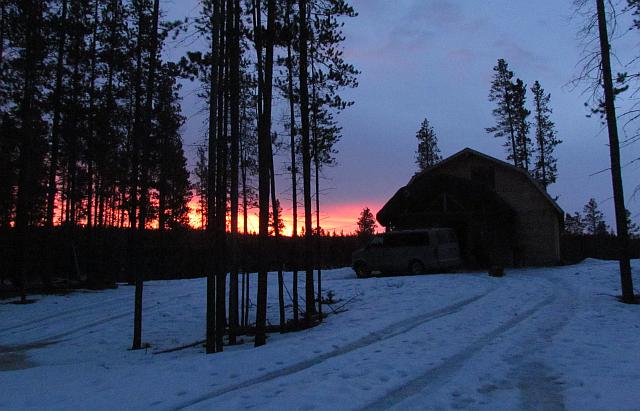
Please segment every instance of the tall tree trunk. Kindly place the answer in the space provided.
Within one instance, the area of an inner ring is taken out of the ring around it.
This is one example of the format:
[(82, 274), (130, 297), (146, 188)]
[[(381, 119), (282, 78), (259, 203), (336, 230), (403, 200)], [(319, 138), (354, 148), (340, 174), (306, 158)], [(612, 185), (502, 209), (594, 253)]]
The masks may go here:
[(611, 71), (610, 54), (610, 48), (607, 29), (604, 0), (596, 0), (598, 17), (602, 67), (605, 99), (605, 105), (609, 138), (612, 182), (614, 197), (619, 258), (620, 274), (623, 303), (634, 303), (635, 299), (631, 272), (628, 231), (620, 162), (620, 154), (614, 91)]
[(230, 39), (231, 44), (230, 49), (230, 99), (231, 141), (231, 189), (230, 193), (231, 225), (231, 255), (229, 295), (229, 344), (235, 344), (238, 325), (238, 259), (239, 255), (238, 240), (238, 220), (239, 150), (240, 128), (240, 21), (241, 8), (239, 0), (229, 0), (228, 8), (233, 20)]
[(59, 145), (60, 122), (62, 103), (62, 87), (64, 60), (64, 48), (66, 39), (67, 11), (67, 0), (63, 0), (61, 6), (61, 12), (60, 25), (58, 35), (58, 39), (56, 63), (56, 76), (53, 100), (53, 119), (51, 140), (49, 172), (48, 183), (46, 225), (51, 228), (53, 225), (55, 205), (57, 189), (56, 183), (56, 179), (58, 167)]
[(259, 149), (259, 198), (260, 210), (259, 214), (260, 226), (259, 234), (260, 238), (258, 285), (255, 347), (266, 344), (267, 285), (268, 265), (267, 257), (269, 214), (270, 172), (271, 135), (272, 81), (273, 71), (276, 7), (276, 0), (268, 0), (267, 7), (267, 24), (265, 50), (264, 86), (262, 95), (263, 99), (263, 110), (259, 127), (258, 145)]
[(146, 226), (149, 204), (149, 188), (150, 182), (149, 169), (150, 167), (151, 135), (154, 134), (152, 130), (153, 102), (155, 91), (158, 47), (158, 38), (159, 0), (154, 0), (152, 18), (149, 53), (149, 64), (146, 88), (146, 104), (144, 112), (144, 131), (141, 135), (142, 149), (143, 154), (141, 164), (140, 201), (139, 224), (139, 229), (144, 230)]
[[(167, 216), (166, 215), (167, 206), (168, 188), (167, 180), (169, 175), (168, 166), (169, 138), (167, 133), (163, 130), (159, 130), (160, 138), (160, 169), (158, 181), (158, 228), (161, 233), (163, 233), (166, 227)], [(167, 112), (170, 108), (171, 103), (165, 93), (161, 93), (158, 102), (159, 106), (157, 111), (161, 112)]]
[(4, 41), (5, 37), (6, 17), (5, 0), (1, 0), (0, 3), (0, 81), (4, 81), (4, 73), (2, 69), (4, 54)]
[(272, 145), (270, 145), (270, 182), (271, 197), (273, 220), (274, 240), (275, 238), (274, 244), (276, 260), (276, 264), (278, 268), (278, 290), (279, 314), (280, 332), (284, 334), (286, 324), (284, 301), (284, 282), (281, 262), (279, 225), (280, 219), (278, 207), (279, 204), (276, 197), (275, 172), (273, 157), (273, 152)]
[(40, 1), (31, 0), (25, 1), (20, 11), (20, 15), (24, 18), (25, 33), (24, 56), (24, 69), (22, 73), (23, 87), (19, 111), (22, 122), (21, 135), (19, 150), (19, 162), (18, 185), (16, 205), (15, 227), (17, 235), (18, 250), (20, 254), (21, 300), (26, 303), (26, 288), (27, 252), (26, 248), (28, 243), (27, 232), (29, 221), (29, 212), (28, 208), (32, 199), (34, 188), (30, 186), (33, 151), (34, 130), (33, 126), (34, 116), (33, 110), (35, 87), (35, 71), (39, 64), (36, 57), (36, 49), (39, 38), (38, 34), (42, 11), (42, 5)]
[[(96, 88), (97, 43), (97, 37), (99, 2), (95, 0), (94, 6), (91, 44), (90, 63), (89, 100), (89, 112), (87, 136), (87, 153), (86, 157), (87, 167), (87, 208), (86, 217), (87, 239), (86, 237), (88, 265), (90, 267), (95, 265), (94, 257), (92, 223), (92, 213), (94, 190), (94, 163), (95, 155), (94, 151), (96, 106), (95, 108)], [(87, 270), (87, 283), (96, 285), (96, 279), (93, 273), (95, 270)]]
[(223, 339), (226, 320), (226, 280), (227, 264), (226, 219), (227, 211), (228, 139), (229, 88), (229, 49), (230, 45), (229, 32), (231, 10), (227, 10), (226, 1), (221, 1), (221, 16), (226, 16), (221, 21), (220, 50), (224, 52), (219, 69), (219, 76), (218, 123), (217, 166), (217, 177), (216, 216), (217, 220), (216, 229), (216, 247), (215, 252), (216, 262), (216, 352), (223, 352)]
[(320, 172), (318, 124), (317, 125), (318, 111), (318, 106), (316, 86), (315, 66), (314, 65), (315, 56), (312, 54), (311, 66), (313, 83), (312, 88), (312, 95), (313, 119), (312, 123), (313, 137), (314, 167), (315, 167), (316, 219), (315, 250), (315, 263), (317, 267), (317, 285), (318, 307), (318, 315), (319, 321), (322, 321), (322, 271), (321, 266), (322, 266), (320, 249), (321, 243), (320, 208), (319, 172)]
[(216, 246), (215, 242), (216, 232), (216, 160), (218, 104), (218, 76), (219, 56), (220, 12), (218, 0), (212, 0), (211, 32), (212, 32), (210, 77), (209, 100), (209, 125), (207, 194), (207, 231), (212, 250), (213, 261), (209, 265), (207, 275), (207, 299), (206, 322), (206, 353), (215, 353), (215, 341), (216, 329), (215, 325), (216, 303), (215, 267), (217, 263), (215, 253)]
[(308, 61), (308, 36), (307, 13), (307, 0), (299, 0), (300, 38), (299, 37), (300, 59), (300, 68), (299, 72), (300, 82), (300, 99), (302, 147), (304, 204), (305, 214), (305, 246), (306, 282), (305, 290), (306, 302), (305, 320), (308, 327), (312, 325), (315, 312), (313, 277), (313, 239), (311, 189), (311, 167), (310, 144), (309, 103), (308, 72), (307, 73)]
[(97, 45), (97, 35), (99, 2), (95, 0), (94, 7), (91, 47), (90, 62), (89, 106), (89, 115), (87, 139), (87, 177), (88, 181), (87, 188), (87, 228), (90, 230), (92, 226), (92, 206), (94, 190), (93, 188), (94, 168), (94, 150), (95, 128), (95, 111), (96, 73), (97, 55), (96, 51)]
[[(514, 126), (513, 123), (514, 121), (512, 113), (512, 109), (510, 107), (508, 102), (507, 107), (508, 121), (510, 129), (510, 134), (512, 149), (513, 160), (516, 167), (520, 167), (520, 162), (519, 157), (517, 151), (517, 145)], [(504, 92), (509, 94), (509, 91)], [(506, 98), (509, 99), (508, 95)]]
[(142, 59), (144, 12), (140, 6), (138, 9), (136, 57), (136, 62), (134, 108), (134, 121), (132, 137), (131, 152), (132, 161), (131, 166), (131, 177), (129, 203), (130, 201), (129, 224), (129, 264), (134, 273), (135, 294), (134, 301), (134, 328), (132, 349), (142, 349), (142, 309), (143, 285), (143, 277), (138, 260), (140, 257), (139, 240), (145, 227), (140, 227), (140, 235), (136, 233), (138, 202), (138, 191), (140, 168), (139, 162), (140, 156), (140, 144), (143, 131), (142, 106)]
[(545, 148), (544, 131), (542, 128), (543, 122), (542, 115), (543, 117), (541, 104), (540, 97), (536, 96), (535, 97), (537, 130), (538, 150), (540, 154), (541, 176), (541, 183), (546, 192), (548, 184), (546, 174), (546, 169)]
[[(293, 304), (293, 324), (297, 329), (299, 320), (298, 285), (298, 268), (295, 248), (297, 244), (298, 231), (297, 222), (298, 218), (297, 189), (296, 143), (295, 140), (296, 133), (295, 118), (295, 108), (294, 95), (293, 74), (292, 36), (288, 38), (287, 49), (287, 76), (289, 100), (290, 122), (290, 144), (291, 166), (292, 204), (292, 245), (291, 252), (294, 260), (293, 265), (292, 292)], [(291, 4), (291, 0), (287, 0), (287, 10), (285, 16), (285, 26), (290, 27)]]
[[(243, 203), (243, 232), (245, 240), (246, 241), (248, 237), (248, 204), (247, 181), (247, 161), (245, 151), (241, 144), (241, 159), (242, 157), (241, 166), (242, 181)], [(248, 273), (246, 267), (243, 267), (243, 307), (242, 322), (244, 327), (248, 327), (249, 317), (249, 285), (250, 278)]]

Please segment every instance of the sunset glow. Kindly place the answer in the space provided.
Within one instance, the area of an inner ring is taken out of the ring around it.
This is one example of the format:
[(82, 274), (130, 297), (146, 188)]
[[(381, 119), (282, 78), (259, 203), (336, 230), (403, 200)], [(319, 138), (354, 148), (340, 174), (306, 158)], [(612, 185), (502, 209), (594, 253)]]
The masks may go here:
[[(355, 232), (357, 220), (363, 208), (369, 207), (374, 214), (381, 208), (382, 204), (371, 204), (343, 203), (341, 204), (321, 204), (320, 223), (321, 228), (327, 233), (344, 234), (351, 234)], [(202, 228), (201, 214), (199, 211), (199, 198), (193, 198), (188, 206), (190, 207), (189, 218), (191, 227), (198, 229)], [(258, 209), (249, 209), (247, 229), (248, 233), (257, 233), (259, 229)], [(293, 227), (292, 220), (293, 219), (291, 206), (290, 208), (283, 207), (283, 214), (282, 219), (285, 225), (283, 232), (285, 236), (291, 236)], [(302, 206), (298, 210), (298, 234), (302, 234), (302, 229), (304, 225), (304, 211)], [(239, 231), (244, 233), (243, 217), (240, 210), (239, 221)], [(315, 210), (313, 216), (313, 226), (316, 226)]]

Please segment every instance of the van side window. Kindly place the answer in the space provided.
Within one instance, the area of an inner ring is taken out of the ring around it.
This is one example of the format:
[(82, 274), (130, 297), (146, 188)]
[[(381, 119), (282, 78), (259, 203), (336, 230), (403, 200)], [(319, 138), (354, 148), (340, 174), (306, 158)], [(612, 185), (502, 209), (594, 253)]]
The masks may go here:
[(418, 247), (425, 246), (429, 245), (429, 237), (428, 233), (422, 233), (419, 232), (415, 233), (389, 234), (385, 236), (384, 245), (386, 248), (401, 247)]

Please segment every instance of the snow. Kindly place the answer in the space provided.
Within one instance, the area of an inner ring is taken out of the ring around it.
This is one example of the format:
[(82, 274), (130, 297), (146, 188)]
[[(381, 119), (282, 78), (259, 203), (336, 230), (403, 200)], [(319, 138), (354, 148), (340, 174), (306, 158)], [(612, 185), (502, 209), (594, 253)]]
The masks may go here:
[[(335, 292), (334, 310), (345, 304), (338, 314), (331, 313), (322, 325), (302, 332), (269, 335), (268, 345), (255, 349), (250, 338), (242, 337), (244, 343), (213, 355), (205, 355), (201, 346), (163, 354), (157, 352), (204, 339), (205, 280), (159, 281), (145, 283), (143, 341), (151, 345), (147, 350), (129, 351), (132, 334), (133, 288), (126, 286), (103, 292), (84, 292), (63, 296), (42, 296), (31, 305), (0, 304), (0, 409), (213, 409), (431, 409), (499, 409), (640, 410), (640, 307), (617, 303), (618, 286), (617, 263), (589, 259), (579, 265), (553, 268), (508, 270), (505, 278), (492, 278), (483, 273), (474, 273), (357, 279), (349, 268), (323, 272), (323, 290)], [(277, 324), (277, 285), (272, 273), (269, 291), (269, 321)], [(291, 273), (286, 273), (287, 288), (291, 290)], [(251, 286), (254, 298), (256, 278), (252, 275)]]

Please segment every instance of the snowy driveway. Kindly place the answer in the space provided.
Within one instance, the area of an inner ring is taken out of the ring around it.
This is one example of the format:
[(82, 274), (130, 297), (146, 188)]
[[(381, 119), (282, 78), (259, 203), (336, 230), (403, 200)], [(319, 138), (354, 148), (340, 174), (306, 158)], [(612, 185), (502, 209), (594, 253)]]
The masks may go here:
[[(356, 279), (349, 269), (324, 272), (323, 285), (334, 292), (346, 311), (330, 315), (320, 327), (297, 333), (271, 335), (266, 346), (255, 350), (249, 342), (206, 357), (200, 347), (164, 354), (153, 353), (203, 339), (204, 331), (204, 280), (148, 283), (146, 287), (143, 340), (152, 346), (146, 351), (130, 352), (133, 289), (129, 287), (98, 293), (80, 293), (64, 297), (46, 297), (28, 306), (0, 304), (0, 400), (0, 409), (143, 409), (463, 409), (593, 409), (640, 410), (640, 306), (626, 306), (616, 302), (617, 279), (615, 263), (591, 260), (577, 266), (509, 271), (505, 278), (491, 278), (483, 274), (466, 274)], [(271, 280), (269, 319), (277, 322), (276, 283)]]

